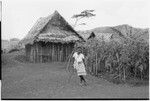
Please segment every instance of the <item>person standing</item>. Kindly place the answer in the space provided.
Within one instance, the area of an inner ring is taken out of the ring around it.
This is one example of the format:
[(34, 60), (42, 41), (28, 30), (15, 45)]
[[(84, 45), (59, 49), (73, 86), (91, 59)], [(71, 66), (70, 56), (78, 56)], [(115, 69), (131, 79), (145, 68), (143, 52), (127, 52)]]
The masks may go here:
[(87, 84), (85, 78), (84, 80), (84, 76), (86, 76), (87, 72), (86, 74), (85, 65), (85, 59), (84, 61), (85, 58), (82, 52), (82, 50), (80, 46), (79, 48), (78, 46), (77, 51), (75, 51), (73, 55), (74, 60), (74, 64), (73, 65), (75, 70), (76, 68), (77, 74), (80, 78), (80, 85), (83, 85), (83, 83), (86, 87)]

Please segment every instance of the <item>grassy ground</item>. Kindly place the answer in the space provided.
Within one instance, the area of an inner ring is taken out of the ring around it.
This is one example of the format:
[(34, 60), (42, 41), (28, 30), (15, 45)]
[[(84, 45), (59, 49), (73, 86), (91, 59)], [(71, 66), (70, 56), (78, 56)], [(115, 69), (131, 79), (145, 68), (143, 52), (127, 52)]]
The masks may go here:
[[(66, 64), (64, 63), (44, 63), (40, 64), (24, 63), (20, 63), (13, 60), (13, 54), (9, 55), (3, 55), (3, 59), (5, 58), (7, 61), (8, 62), (2, 65), (2, 98), (148, 98), (149, 96), (149, 86), (132, 86), (119, 84), (119, 85), (114, 84), (105, 80), (101, 78), (97, 78), (89, 75), (86, 76), (87, 83), (88, 81), (88, 86), (80, 86), (79, 83), (79, 78), (75, 75), (73, 75), (68, 84), (68, 81), (69, 75), (66, 71)], [(6, 59), (8, 56), (10, 60)]]

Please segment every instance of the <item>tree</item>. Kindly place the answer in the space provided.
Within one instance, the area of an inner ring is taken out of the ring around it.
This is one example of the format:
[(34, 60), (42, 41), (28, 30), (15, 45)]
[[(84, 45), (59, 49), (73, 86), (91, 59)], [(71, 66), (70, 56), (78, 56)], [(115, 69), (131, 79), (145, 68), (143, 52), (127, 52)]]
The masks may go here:
[(72, 26), (75, 27), (78, 25), (86, 25), (86, 23), (83, 23), (77, 24), (79, 20), (81, 20), (83, 18), (87, 18), (92, 17), (97, 15), (92, 13), (95, 11), (93, 10), (86, 10), (82, 11), (80, 14), (76, 14), (71, 17), (77, 19), (75, 20), (75, 24)]

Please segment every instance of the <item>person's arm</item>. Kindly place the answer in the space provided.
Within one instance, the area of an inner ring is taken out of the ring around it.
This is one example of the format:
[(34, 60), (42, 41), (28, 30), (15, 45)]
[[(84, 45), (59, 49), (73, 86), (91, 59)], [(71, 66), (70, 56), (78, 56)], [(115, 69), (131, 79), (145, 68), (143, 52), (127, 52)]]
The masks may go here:
[(85, 64), (86, 66), (85, 62), (85, 59), (83, 59), (84, 66)]
[(85, 59), (85, 57), (84, 54), (82, 59), (85, 66), (86, 66)]
[(73, 62), (75, 59), (75, 52), (72, 57)]

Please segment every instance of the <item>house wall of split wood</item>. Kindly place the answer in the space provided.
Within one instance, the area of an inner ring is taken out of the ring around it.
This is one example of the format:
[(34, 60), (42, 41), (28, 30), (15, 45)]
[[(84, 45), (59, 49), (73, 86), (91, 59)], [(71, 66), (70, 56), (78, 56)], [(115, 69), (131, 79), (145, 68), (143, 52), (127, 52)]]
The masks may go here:
[(62, 62), (66, 61), (68, 57), (72, 52), (74, 47), (74, 43), (59, 43), (45, 42), (47, 43), (43, 42), (36, 42), (32, 45), (28, 44), (25, 46), (26, 51), (26, 55), (29, 60), (30, 61), (36, 63), (51, 62), (55, 61), (58, 62)]

